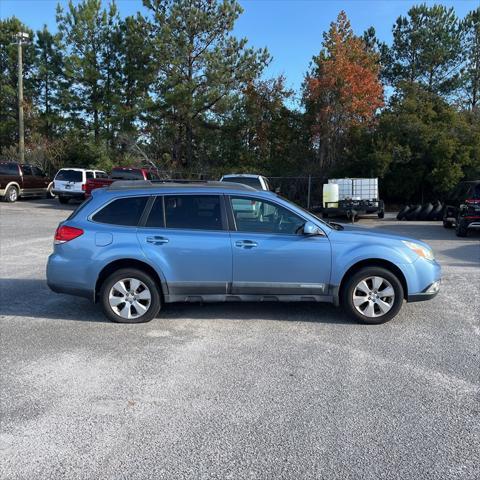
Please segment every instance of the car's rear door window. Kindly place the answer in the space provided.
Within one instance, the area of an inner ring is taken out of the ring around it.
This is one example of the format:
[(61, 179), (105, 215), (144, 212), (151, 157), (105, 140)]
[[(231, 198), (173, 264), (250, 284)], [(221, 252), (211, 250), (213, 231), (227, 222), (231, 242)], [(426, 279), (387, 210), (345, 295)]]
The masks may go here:
[(92, 220), (96, 222), (124, 226), (137, 226), (144, 210), (148, 199), (146, 195), (141, 197), (128, 197), (115, 200), (109, 203), (99, 211), (93, 215)]
[(27, 165), (23, 165), (22, 167), (23, 175), (26, 176), (33, 176), (33, 174), (31, 166)]
[(167, 228), (210, 230), (223, 230), (221, 202), (219, 195), (172, 195), (170, 196), (165, 196), (165, 215)]
[(93, 179), (94, 177), (94, 173), (91, 171), (87, 171), (86, 174), (86, 179)]
[(155, 199), (147, 219), (144, 226), (151, 228), (164, 228), (165, 224), (164, 218), (163, 197), (160, 196)]

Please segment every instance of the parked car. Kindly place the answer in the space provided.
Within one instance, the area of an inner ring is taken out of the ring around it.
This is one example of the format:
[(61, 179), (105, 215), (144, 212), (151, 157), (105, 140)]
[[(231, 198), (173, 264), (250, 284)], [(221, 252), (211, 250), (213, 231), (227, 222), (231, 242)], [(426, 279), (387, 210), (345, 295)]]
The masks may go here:
[[(220, 182), (206, 182), (202, 184), (185, 184), (141, 182), (117, 182), (108, 188), (98, 190), (56, 229), (53, 252), (48, 259), (47, 282), (52, 291), (82, 296), (100, 302), (107, 317), (117, 323), (144, 322), (153, 319), (164, 304), (174, 302), (265, 301), (314, 301), (341, 304), (350, 315), (362, 322), (374, 324), (391, 320), (399, 311), (405, 299), (410, 302), (431, 299), (438, 293), (440, 284), (440, 268), (430, 247), (421, 241), (357, 227), (326, 223), (302, 208), (271, 192), (259, 191), (243, 185)], [(255, 203), (256, 209), (245, 209), (245, 203)]]
[(114, 167), (110, 175), (100, 178), (89, 179), (86, 185), (86, 189), (85, 193), (87, 197), (91, 194), (92, 190), (109, 186), (111, 184), (115, 181), (122, 180), (159, 180), (160, 177), (157, 171), (151, 168), (121, 167)]
[(261, 175), (251, 174), (229, 174), (221, 177), (220, 181), (223, 182), (240, 183), (249, 186), (258, 190), (262, 190), (267, 191), (271, 190), (269, 183), (267, 178)]
[(23, 197), (43, 196), (52, 197), (52, 181), (41, 169), (35, 166), (27, 164), (21, 164), (14, 162), (0, 163), (0, 197), (9, 202), (15, 202), (18, 198)]
[(57, 173), (54, 179), (53, 193), (58, 196), (59, 202), (63, 204), (68, 203), (70, 199), (85, 199), (86, 187), (87, 181), (90, 179), (95, 179), (106, 178), (107, 176), (106, 172), (99, 170), (76, 168), (62, 168)]
[(457, 236), (463, 237), (467, 236), (468, 230), (475, 229), (480, 229), (480, 180), (470, 181), (461, 182), (450, 196), (446, 203), (443, 219), (443, 224), (445, 228), (451, 228), (455, 226)]

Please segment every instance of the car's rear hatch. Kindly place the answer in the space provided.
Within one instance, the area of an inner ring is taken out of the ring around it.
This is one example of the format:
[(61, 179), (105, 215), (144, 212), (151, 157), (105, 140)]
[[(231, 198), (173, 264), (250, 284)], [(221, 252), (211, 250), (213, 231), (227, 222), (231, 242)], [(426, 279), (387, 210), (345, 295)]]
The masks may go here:
[(83, 172), (78, 170), (68, 169), (61, 169), (57, 174), (54, 180), (54, 188), (56, 191), (75, 192), (82, 192), (83, 190), (82, 186), (84, 182), (83, 179)]

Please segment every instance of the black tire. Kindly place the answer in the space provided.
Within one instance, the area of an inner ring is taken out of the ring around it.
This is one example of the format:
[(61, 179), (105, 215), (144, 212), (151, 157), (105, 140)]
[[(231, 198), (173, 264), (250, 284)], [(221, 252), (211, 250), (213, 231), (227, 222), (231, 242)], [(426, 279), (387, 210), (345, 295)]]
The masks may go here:
[(422, 220), (423, 221), (427, 220), (429, 215), (432, 211), (433, 209), (433, 205), (430, 203), (426, 203), (422, 208), (417, 217), (418, 220)]
[(11, 185), (6, 191), (4, 196), (4, 200), (9, 203), (13, 203), (17, 201), (19, 197), (19, 193), (17, 187)]
[(457, 219), (455, 230), (457, 236), (460, 237), (467, 237), (468, 233), (468, 230), (466, 224), (459, 219)]
[(378, 212), (378, 217), (379, 219), (383, 219), (385, 214), (384, 210), (382, 210)]
[(439, 221), (443, 220), (444, 215), (445, 211), (445, 207), (444, 205), (440, 205), (440, 210), (436, 211), (436, 213), (434, 219), (434, 220)]
[(432, 210), (428, 216), (427, 220), (432, 221), (440, 219), (438, 218), (442, 211), (443, 206), (442, 205), (441, 203), (438, 203)]
[[(114, 322), (121, 323), (144, 323), (152, 320), (158, 313), (161, 307), (161, 298), (158, 286), (153, 278), (148, 274), (140, 270), (126, 268), (128, 269), (120, 269), (110, 275), (103, 283), (100, 290), (100, 302), (105, 316)], [(151, 296), (150, 303), (147, 310), (143, 315), (133, 318), (128, 319), (115, 313), (109, 302), (109, 295), (112, 288), (116, 283), (123, 279), (130, 279), (128, 278), (136, 279), (143, 283), (149, 289)]]
[(401, 209), (397, 215), (397, 220), (403, 220), (405, 219), (405, 215), (410, 211), (410, 206), (406, 205)]
[[(379, 324), (387, 322), (394, 318), (399, 311), (403, 303), (404, 293), (402, 285), (399, 279), (390, 271), (381, 267), (365, 267), (353, 274), (346, 282), (342, 289), (341, 296), (341, 304), (346, 313), (361, 323), (370, 324)], [(353, 302), (353, 296), (356, 286), (364, 279), (370, 277), (380, 277), (388, 281), (394, 290), (394, 298), (391, 308), (383, 315), (375, 317), (369, 317), (358, 311)]]
[(416, 220), (422, 208), (421, 205), (416, 205), (411, 208), (411, 210), (405, 215), (405, 219), (409, 221)]
[(453, 228), (453, 223), (449, 221), (445, 220), (443, 220), (443, 227), (449, 229)]
[(68, 197), (60, 196), (59, 195), (58, 199), (61, 204), (68, 204), (69, 200), (69, 198)]

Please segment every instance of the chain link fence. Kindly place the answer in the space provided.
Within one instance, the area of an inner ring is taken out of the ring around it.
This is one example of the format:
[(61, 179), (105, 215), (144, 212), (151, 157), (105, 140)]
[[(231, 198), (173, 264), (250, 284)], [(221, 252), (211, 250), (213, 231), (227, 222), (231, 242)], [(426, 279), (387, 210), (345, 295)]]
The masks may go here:
[[(327, 178), (315, 176), (271, 176), (267, 177), (271, 190), (309, 210), (317, 210), (322, 204), (322, 200), (323, 184), (328, 182)], [(205, 172), (160, 171), (157, 171), (161, 178), (174, 180), (203, 181), (212, 181), (219, 180), (219, 177), (213, 177), (211, 173)]]

